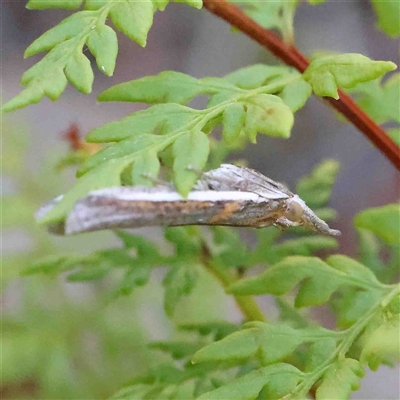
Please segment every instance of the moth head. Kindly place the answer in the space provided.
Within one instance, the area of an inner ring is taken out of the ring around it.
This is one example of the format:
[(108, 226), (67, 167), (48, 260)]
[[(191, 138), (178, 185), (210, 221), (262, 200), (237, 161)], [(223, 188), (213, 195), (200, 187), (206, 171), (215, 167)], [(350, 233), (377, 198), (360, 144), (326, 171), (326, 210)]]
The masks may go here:
[(306, 205), (304, 201), (300, 199), (297, 195), (296, 195), (286, 201), (286, 210), (285, 217), (292, 222), (297, 225), (302, 225), (322, 234), (332, 236), (338, 236), (342, 233), (337, 230), (331, 229), (326, 222), (322, 220)]
[(302, 225), (303, 224), (304, 210), (304, 202), (297, 196), (294, 197), (289, 199), (288, 199), (286, 203), (286, 210), (285, 217), (292, 222)]

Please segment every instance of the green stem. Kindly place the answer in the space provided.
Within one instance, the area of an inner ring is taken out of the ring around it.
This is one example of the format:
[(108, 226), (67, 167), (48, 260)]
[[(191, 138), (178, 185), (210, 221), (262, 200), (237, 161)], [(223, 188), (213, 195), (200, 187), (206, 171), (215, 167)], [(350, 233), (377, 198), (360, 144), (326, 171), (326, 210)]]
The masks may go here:
[[(233, 284), (238, 280), (237, 278), (227, 271), (220, 268), (212, 263), (212, 257), (208, 247), (204, 242), (202, 249), (202, 262), (204, 266), (220, 283), (224, 289), (226, 289)], [(258, 305), (252, 296), (233, 296), (237, 305), (242, 312), (246, 319), (250, 321), (259, 321), (266, 322), (267, 318)]]
[(306, 380), (298, 386), (297, 390), (300, 397), (308, 393), (313, 385), (335, 361), (346, 358), (345, 357), (350, 348), (363, 331), (368, 324), (382, 308), (386, 307), (394, 297), (398, 295), (400, 291), (400, 285), (391, 285), (391, 292), (387, 292), (386, 296), (373, 307), (359, 320), (352, 326), (345, 331), (337, 333), (344, 338), (330, 358), (328, 359), (315, 370), (311, 372)]

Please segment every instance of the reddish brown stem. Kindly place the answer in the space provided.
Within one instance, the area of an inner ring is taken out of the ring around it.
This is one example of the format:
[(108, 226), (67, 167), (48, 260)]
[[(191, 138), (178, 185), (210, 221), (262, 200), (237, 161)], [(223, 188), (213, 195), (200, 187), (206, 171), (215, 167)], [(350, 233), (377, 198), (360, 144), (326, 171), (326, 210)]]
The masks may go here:
[[(250, 37), (273, 53), (276, 57), (282, 60), (286, 64), (295, 67), (299, 72), (304, 72), (309, 65), (309, 61), (296, 47), (285, 44), (278, 35), (266, 29), (265, 29), (245, 14), (237, 7), (223, 0), (203, 0), (204, 7), (209, 11), (223, 19)], [(347, 120), (355, 126), (386, 156), (399, 171), (400, 169), (400, 151), (397, 145), (385, 132), (382, 128), (378, 125), (364, 112), (358, 106), (351, 97), (339, 90), (340, 99), (336, 100), (332, 98), (325, 98), (332, 107), (345, 116)]]

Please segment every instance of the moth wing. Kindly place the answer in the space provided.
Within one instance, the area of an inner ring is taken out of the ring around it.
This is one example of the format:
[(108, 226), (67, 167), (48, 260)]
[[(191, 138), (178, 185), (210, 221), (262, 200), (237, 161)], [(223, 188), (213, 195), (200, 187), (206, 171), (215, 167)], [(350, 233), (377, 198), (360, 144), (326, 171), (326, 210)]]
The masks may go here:
[(286, 186), (267, 177), (254, 169), (242, 167), (242, 176), (249, 181), (261, 187), (265, 190), (279, 194), (281, 193), (287, 196), (284, 197), (290, 197), (294, 195)]
[(158, 225), (155, 213), (157, 202), (166, 196), (172, 197), (171, 200), (177, 200), (181, 197), (168, 185), (161, 185), (153, 187), (135, 186), (105, 188), (91, 192), (84, 198), (79, 200), (75, 205), (65, 222), (65, 234), (73, 234), (108, 229), (116, 229), (133, 228)]
[[(135, 228), (153, 226), (211, 225), (229, 225), (252, 226), (252, 221), (256, 221), (260, 218), (265, 216), (265, 202), (258, 201), (259, 197), (252, 193), (240, 192), (194, 191), (185, 199), (177, 192), (167, 187), (160, 186), (151, 188), (139, 187), (113, 187), (90, 192), (87, 196), (78, 200), (64, 222), (59, 226), (48, 225), (48, 229), (53, 233), (67, 235), (109, 229)], [(60, 200), (56, 200), (47, 205), (38, 212), (38, 218), (44, 217)], [(250, 216), (243, 212), (244, 208), (253, 210)]]
[[(101, 189), (91, 192), (85, 197), (77, 201), (65, 221), (48, 225), (47, 228), (51, 233), (58, 235), (66, 235), (103, 229), (111, 229), (126, 228), (128, 224), (135, 225), (143, 221), (136, 221), (139, 219), (137, 214), (133, 214), (126, 208), (121, 210), (120, 203), (136, 199), (136, 197), (165, 195), (165, 193), (174, 195), (174, 191), (170, 185), (161, 185), (154, 187), (146, 187), (142, 186), (130, 187), (117, 187)], [(39, 220), (46, 215), (62, 200), (63, 196), (61, 195), (47, 203), (37, 210), (35, 214), (36, 220)]]
[(285, 186), (277, 182), (250, 168), (240, 167), (230, 164), (222, 164), (219, 168), (206, 172), (200, 180), (199, 179), (198, 187), (204, 190), (205, 186), (212, 190), (232, 190), (252, 192), (257, 194), (262, 197), (270, 199), (285, 199), (293, 196), (293, 193), (288, 190)]

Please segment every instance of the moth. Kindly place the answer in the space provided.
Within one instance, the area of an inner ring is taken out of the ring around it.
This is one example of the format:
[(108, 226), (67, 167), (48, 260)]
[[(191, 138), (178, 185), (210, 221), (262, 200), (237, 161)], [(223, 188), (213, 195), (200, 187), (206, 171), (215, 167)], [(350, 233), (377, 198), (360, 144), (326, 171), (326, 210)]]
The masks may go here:
[[(52, 233), (66, 235), (109, 229), (133, 228), (151, 226), (209, 225), (262, 228), (274, 226), (282, 230), (294, 226), (304, 226), (325, 235), (336, 236), (340, 235), (340, 231), (332, 229), (311, 210), (300, 197), (287, 189), (283, 184), (276, 182), (253, 169), (223, 163), (219, 168), (201, 174), (193, 189), (185, 199), (169, 183), (160, 183), (153, 187), (131, 186), (111, 187), (90, 192), (87, 196), (77, 201), (64, 222), (53, 224), (48, 227)], [(61, 196), (37, 210), (36, 218), (40, 219), (50, 211), (62, 198)]]

